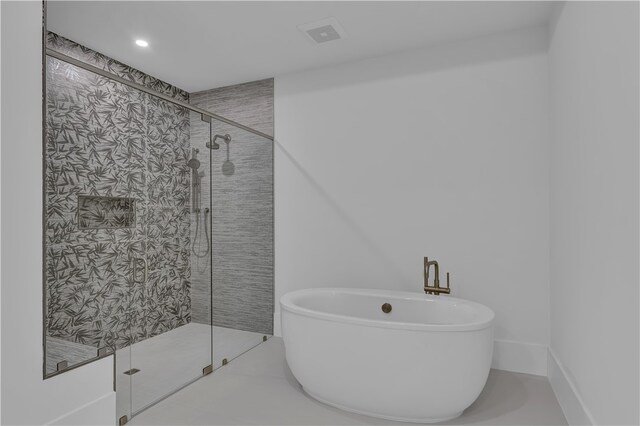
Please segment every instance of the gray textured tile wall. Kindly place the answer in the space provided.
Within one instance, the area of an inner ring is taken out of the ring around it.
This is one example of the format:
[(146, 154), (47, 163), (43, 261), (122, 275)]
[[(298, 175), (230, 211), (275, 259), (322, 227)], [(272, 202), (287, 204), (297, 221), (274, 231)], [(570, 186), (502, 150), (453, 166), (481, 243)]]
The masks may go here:
[[(226, 145), (220, 139), (221, 149), (213, 154), (212, 161), (213, 203), (212, 256), (213, 278), (213, 325), (267, 334), (273, 334), (274, 283), (273, 244), (273, 142), (269, 140), (214, 120), (212, 124), (214, 134), (230, 134), (232, 140), (229, 146), (229, 160), (235, 165), (235, 173), (230, 176), (223, 175), (222, 168), (227, 156)], [(273, 78), (190, 94), (190, 103), (269, 135), (273, 135)], [(192, 317), (194, 322), (209, 323), (211, 317), (208, 288), (209, 276), (194, 267), (192, 271)], [(208, 136), (202, 133), (209, 128), (192, 124), (192, 146), (202, 145), (201, 153)], [(210, 205), (208, 179), (203, 190), (203, 205)]]
[(274, 98), (274, 78), (257, 81), (203, 91), (190, 94), (190, 103), (231, 120), (272, 136), (274, 132), (274, 111), (273, 106)]

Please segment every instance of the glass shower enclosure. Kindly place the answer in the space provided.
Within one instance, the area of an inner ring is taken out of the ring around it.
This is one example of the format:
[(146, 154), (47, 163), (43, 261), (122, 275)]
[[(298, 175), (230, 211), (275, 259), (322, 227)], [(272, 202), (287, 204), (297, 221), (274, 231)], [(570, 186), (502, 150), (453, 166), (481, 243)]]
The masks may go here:
[(265, 216), (265, 226), (245, 226), (247, 213), (252, 208), (251, 190), (272, 190), (272, 180), (257, 179), (249, 172), (255, 165), (254, 150), (271, 149), (271, 140), (264, 135), (220, 117), (207, 114), (187, 104), (185, 96), (174, 90), (162, 92), (162, 83), (154, 82), (154, 91), (143, 86), (134, 73), (106, 71), (71, 42), (49, 35), (46, 63), (46, 83), (44, 153), (44, 317), (45, 379), (103, 357), (114, 355), (117, 415), (122, 425), (139, 412), (259, 344), (271, 334), (272, 325), (255, 321), (256, 312), (264, 312), (272, 319), (273, 292), (252, 291), (250, 283), (233, 269), (238, 253), (254, 255), (259, 269), (262, 235), (273, 232), (272, 214)]

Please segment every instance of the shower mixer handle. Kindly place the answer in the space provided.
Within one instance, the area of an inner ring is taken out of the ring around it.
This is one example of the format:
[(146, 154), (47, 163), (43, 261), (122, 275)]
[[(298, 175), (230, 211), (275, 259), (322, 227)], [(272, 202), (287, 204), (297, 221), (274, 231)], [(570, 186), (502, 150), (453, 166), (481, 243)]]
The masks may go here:
[[(141, 284), (145, 284), (147, 282), (148, 276), (148, 263), (146, 259), (144, 258), (133, 258), (133, 283)], [(142, 262), (143, 266), (143, 277), (142, 281), (138, 281), (138, 275), (137, 266), (139, 262)]]

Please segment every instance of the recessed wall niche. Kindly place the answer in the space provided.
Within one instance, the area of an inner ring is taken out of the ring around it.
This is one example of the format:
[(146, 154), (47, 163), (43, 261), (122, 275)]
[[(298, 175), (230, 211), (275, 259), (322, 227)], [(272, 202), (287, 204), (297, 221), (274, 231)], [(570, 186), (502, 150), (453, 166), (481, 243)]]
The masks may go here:
[(120, 197), (112, 197), (90, 196), (78, 195), (78, 223), (79, 229), (102, 229), (125, 228), (131, 228), (135, 227), (135, 199)]

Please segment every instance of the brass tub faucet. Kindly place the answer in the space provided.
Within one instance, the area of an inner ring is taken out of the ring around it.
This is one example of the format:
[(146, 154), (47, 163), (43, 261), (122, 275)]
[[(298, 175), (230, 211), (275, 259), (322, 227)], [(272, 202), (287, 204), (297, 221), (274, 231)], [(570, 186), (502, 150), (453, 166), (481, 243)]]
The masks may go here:
[[(447, 271), (446, 287), (440, 287), (439, 268), (438, 262), (434, 260), (429, 262), (428, 257), (424, 257), (424, 290), (426, 294), (433, 294), (438, 295), (441, 293), (450, 294), (450, 287), (449, 274)], [(429, 272), (433, 264), (435, 271), (434, 285), (429, 287)]]

